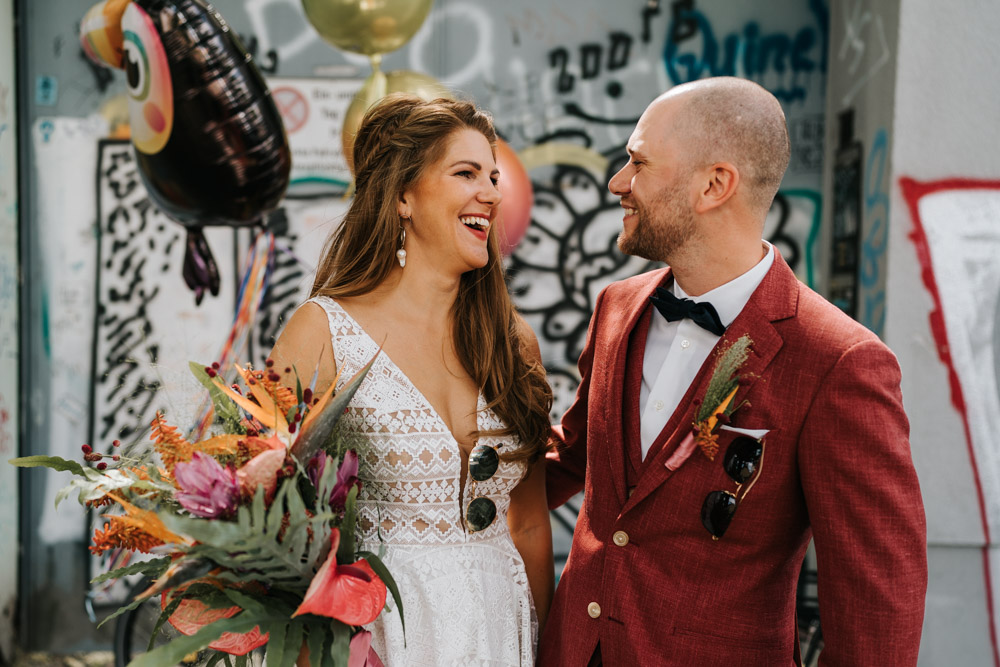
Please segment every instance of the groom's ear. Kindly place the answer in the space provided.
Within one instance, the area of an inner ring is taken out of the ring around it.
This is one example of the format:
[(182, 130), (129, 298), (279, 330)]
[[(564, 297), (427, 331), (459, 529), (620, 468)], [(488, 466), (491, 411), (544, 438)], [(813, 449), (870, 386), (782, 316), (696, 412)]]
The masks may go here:
[(723, 162), (718, 162), (696, 173), (697, 197), (694, 207), (695, 212), (704, 213), (721, 206), (735, 194), (740, 182), (740, 173), (733, 163)]

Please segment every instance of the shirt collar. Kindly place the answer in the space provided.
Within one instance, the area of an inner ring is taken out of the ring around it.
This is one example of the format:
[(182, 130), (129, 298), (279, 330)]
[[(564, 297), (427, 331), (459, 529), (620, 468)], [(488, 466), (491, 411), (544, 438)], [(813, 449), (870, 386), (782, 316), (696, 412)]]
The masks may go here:
[(728, 327), (742, 310), (774, 262), (774, 250), (772, 245), (764, 239), (767, 251), (764, 257), (751, 269), (734, 279), (702, 295), (695, 297), (689, 297), (677, 283), (673, 280), (672, 289), (674, 295), (680, 298), (689, 298), (696, 302), (709, 301), (715, 308), (724, 326)]

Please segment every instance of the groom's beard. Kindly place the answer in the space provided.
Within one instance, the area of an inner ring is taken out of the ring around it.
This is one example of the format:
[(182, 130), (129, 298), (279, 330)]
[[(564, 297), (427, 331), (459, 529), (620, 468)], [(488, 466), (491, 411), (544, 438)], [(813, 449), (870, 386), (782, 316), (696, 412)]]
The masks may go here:
[(686, 245), (696, 234), (696, 224), (693, 210), (687, 201), (687, 180), (679, 178), (661, 190), (648, 206), (636, 202), (637, 221), (630, 233), (623, 229), (617, 238), (618, 247), (623, 253), (659, 262), (668, 262), (668, 258)]

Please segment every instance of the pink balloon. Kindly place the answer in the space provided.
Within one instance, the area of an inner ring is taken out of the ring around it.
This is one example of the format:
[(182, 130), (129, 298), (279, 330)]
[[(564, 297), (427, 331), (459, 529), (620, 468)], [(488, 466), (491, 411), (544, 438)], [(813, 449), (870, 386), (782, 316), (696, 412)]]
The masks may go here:
[(521, 241), (531, 221), (531, 211), (533, 203), (533, 191), (530, 179), (514, 150), (504, 140), (498, 139), (496, 160), (499, 173), (499, 189), (502, 195), (498, 216), (499, 223), (498, 236), (503, 256), (509, 256)]

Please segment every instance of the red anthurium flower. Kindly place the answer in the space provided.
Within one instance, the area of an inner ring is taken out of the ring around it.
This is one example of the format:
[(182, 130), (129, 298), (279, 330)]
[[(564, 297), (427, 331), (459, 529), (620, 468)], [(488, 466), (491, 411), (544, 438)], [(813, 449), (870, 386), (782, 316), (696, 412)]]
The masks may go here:
[(359, 626), (372, 622), (380, 613), (386, 602), (387, 590), (385, 584), (380, 580), (366, 561), (362, 559), (351, 565), (338, 565), (335, 560), (340, 538), (339, 530), (334, 528), (331, 533), (331, 550), (326, 560), (314, 576), (301, 604), (294, 613), (292, 617), (308, 613), (334, 618), (348, 625)]

